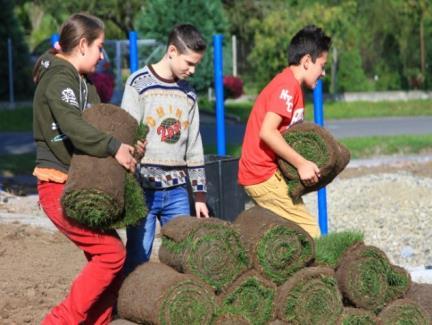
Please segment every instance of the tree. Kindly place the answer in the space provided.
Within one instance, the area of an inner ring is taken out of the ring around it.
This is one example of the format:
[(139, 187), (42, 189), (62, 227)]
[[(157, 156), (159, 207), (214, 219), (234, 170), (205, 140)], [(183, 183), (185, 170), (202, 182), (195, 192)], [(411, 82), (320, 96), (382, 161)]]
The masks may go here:
[(6, 0), (0, 0), (0, 7), (2, 8), (0, 12), (0, 20), (2, 23), (0, 27), (0, 84), (5, 85), (0, 88), (0, 98), (4, 100), (8, 99), (9, 90), (7, 86), (9, 77), (7, 40), (10, 38), (13, 46), (13, 58), (14, 84), (14, 89), (17, 97), (22, 99), (30, 96), (33, 90), (31, 78), (31, 70), (28, 49), (26, 45), (22, 29), (15, 15), (13, 2)]
[[(34, 3), (41, 6), (45, 12), (52, 15), (60, 26), (66, 17), (73, 13), (80, 12), (87, 12), (97, 16), (105, 22), (109, 26), (114, 27), (120, 31), (121, 31), (123, 37), (128, 37), (128, 32), (135, 29), (134, 22), (135, 14), (145, 5), (146, 1), (144, 0), (106, 0), (102, 1), (98, 0), (89, 0), (85, 1), (79, 0), (70, 0), (66, 1), (62, 0), (36, 0)], [(107, 30), (115, 34), (119, 34), (114, 30)]]
[[(252, 23), (255, 30), (254, 39), (254, 46), (248, 58), (250, 64), (253, 68), (254, 78), (257, 82), (259, 88), (263, 86), (278, 72), (288, 65), (287, 58), (287, 50), (291, 39), (298, 30), (309, 24), (314, 24), (323, 28), (328, 35), (332, 36), (333, 44), (332, 46), (337, 48), (339, 53), (350, 51), (357, 46), (358, 41), (356, 25), (352, 23), (354, 19), (356, 10), (356, 4), (354, 0), (347, 0), (338, 5), (322, 4), (319, 2), (310, 1), (306, 4), (299, 4), (293, 1), (291, 5), (286, 4), (284, 8), (278, 7), (274, 10), (272, 10), (261, 20), (256, 19)], [(329, 61), (328, 66), (332, 65), (333, 56), (329, 54)], [(362, 69), (361, 61), (355, 68)], [(329, 78), (325, 79), (327, 89), (328, 88)], [(359, 71), (357, 75), (362, 75), (364, 71)], [(350, 85), (346, 85), (345, 89), (349, 89)], [(338, 83), (343, 82), (343, 79)]]
[(228, 28), (228, 23), (224, 15), (223, 9), (221, 1), (217, 0), (210, 1), (204, 0), (179, 0), (173, 6), (173, 1), (167, 0), (149, 0), (145, 9), (140, 12), (137, 16), (136, 21), (137, 30), (140, 38), (150, 38), (155, 39), (165, 44), (170, 31), (175, 25), (183, 23), (188, 23), (192, 24), (198, 28), (206, 39), (208, 43), (208, 49), (197, 69), (195, 76), (190, 81), (198, 91), (206, 90), (212, 83), (213, 77), (212, 50), (211, 43), (213, 34), (218, 33), (224, 34)]

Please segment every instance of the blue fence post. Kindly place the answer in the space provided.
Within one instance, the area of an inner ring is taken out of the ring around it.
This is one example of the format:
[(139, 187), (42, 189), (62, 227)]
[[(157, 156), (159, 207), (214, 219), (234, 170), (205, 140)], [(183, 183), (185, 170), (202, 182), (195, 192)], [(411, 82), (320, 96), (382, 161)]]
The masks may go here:
[(215, 86), (216, 106), (216, 110), (217, 150), (217, 154), (220, 156), (224, 156), (226, 153), (225, 132), (224, 115), (224, 100), (223, 77), (223, 35), (219, 34), (213, 35), (214, 57), (214, 82)]
[(13, 58), (13, 53), (12, 49), (13, 45), (12, 43), (12, 39), (9, 37), (7, 40), (8, 61), (8, 72), (9, 92), (9, 105), (11, 108), (15, 108), (14, 83), (14, 79)]
[(137, 36), (137, 32), (133, 31), (129, 31), (129, 48), (130, 68), (130, 72), (132, 73), (138, 70), (138, 55)]
[[(314, 107), (314, 119), (315, 123), (321, 126), (324, 126), (323, 101), (322, 80), (318, 80), (317, 84), (313, 91)], [(322, 235), (327, 235), (328, 231), (327, 208), (326, 190), (327, 189), (323, 188), (318, 191), (318, 202), (319, 224)]]
[(54, 47), (56, 42), (59, 42), (60, 37), (59, 34), (55, 33), (51, 35), (51, 47)]

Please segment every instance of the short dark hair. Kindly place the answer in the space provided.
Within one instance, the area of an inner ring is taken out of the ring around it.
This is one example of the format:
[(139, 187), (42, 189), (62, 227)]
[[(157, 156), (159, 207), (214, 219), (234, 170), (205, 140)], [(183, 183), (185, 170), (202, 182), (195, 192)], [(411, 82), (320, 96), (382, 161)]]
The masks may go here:
[(190, 24), (182, 24), (174, 27), (170, 33), (168, 39), (168, 45), (174, 45), (181, 54), (185, 53), (187, 49), (191, 50), (194, 52), (201, 53), (205, 51), (207, 46), (206, 42), (203, 36), (196, 27)]
[(288, 65), (299, 65), (302, 57), (308, 54), (311, 56), (313, 63), (324, 52), (328, 52), (331, 45), (331, 38), (325, 34), (322, 29), (314, 25), (308, 25), (295, 34), (290, 43), (288, 50)]

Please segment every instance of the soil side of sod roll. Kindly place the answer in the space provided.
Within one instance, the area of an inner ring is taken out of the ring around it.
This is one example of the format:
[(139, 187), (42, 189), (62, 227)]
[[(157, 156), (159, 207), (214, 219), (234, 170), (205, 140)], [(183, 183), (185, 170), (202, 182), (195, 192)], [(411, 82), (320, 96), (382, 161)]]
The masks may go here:
[(283, 283), (294, 273), (300, 269), (308, 265), (313, 261), (315, 254), (315, 246), (312, 237), (298, 225), (277, 215), (271, 211), (258, 206), (256, 206), (241, 213), (237, 218), (234, 224), (235, 228), (238, 229), (245, 246), (248, 250), (253, 262), (254, 268), (268, 279), (279, 285)]
[(324, 267), (311, 267), (300, 270), (287, 280), (282, 286), (278, 287), (278, 292), (276, 301), (277, 315), (278, 319), (284, 320), (290, 324), (302, 325), (305, 324), (334, 325), (343, 311), (342, 296), (338, 289), (333, 269)]
[(212, 289), (206, 284), (199, 279), (192, 275), (180, 274), (168, 266), (160, 263), (148, 262), (139, 266), (125, 279), (119, 292), (117, 308), (119, 316), (123, 319), (139, 323), (150, 324), (161, 324), (172, 325), (189, 324), (194, 325), (207, 324), (211, 323), (216, 312), (216, 307), (215, 297)]
[(239, 233), (230, 224), (219, 219), (212, 218), (208, 219), (198, 219), (194, 217), (179, 217), (171, 221), (164, 226), (161, 231), (163, 236), (162, 241), (162, 245), (159, 251), (159, 258), (161, 262), (171, 266), (180, 272), (182, 272), (195, 275), (213, 287), (218, 294), (228, 287), (237, 277), (250, 268), (250, 260), (245, 249), (242, 244)]
[(127, 320), (121, 319), (116, 319), (112, 321), (108, 324), (113, 325), (137, 325), (137, 323), (131, 322)]

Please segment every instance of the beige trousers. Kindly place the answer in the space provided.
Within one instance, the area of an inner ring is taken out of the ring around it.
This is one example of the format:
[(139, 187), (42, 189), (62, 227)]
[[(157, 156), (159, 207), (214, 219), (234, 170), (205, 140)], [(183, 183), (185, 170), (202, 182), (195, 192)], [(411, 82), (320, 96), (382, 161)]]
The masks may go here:
[(305, 207), (303, 201), (294, 204), (288, 193), (288, 186), (279, 170), (277, 170), (275, 174), (268, 180), (259, 184), (252, 185), (244, 187), (248, 195), (254, 200), (256, 204), (271, 211), (280, 216), (296, 223), (300, 226), (314, 238), (320, 237), (320, 232), (316, 218), (312, 217)]

